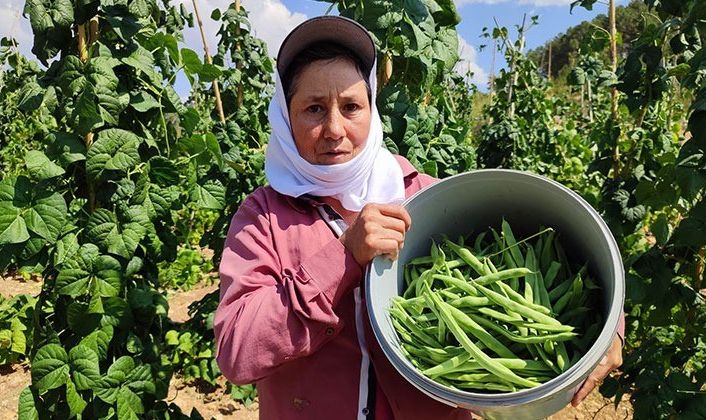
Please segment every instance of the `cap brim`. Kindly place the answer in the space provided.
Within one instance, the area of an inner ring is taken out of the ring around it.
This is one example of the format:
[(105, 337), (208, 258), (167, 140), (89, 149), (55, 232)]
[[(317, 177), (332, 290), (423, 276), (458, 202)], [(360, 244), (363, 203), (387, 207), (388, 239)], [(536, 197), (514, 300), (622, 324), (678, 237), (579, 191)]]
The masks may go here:
[(351, 19), (339, 16), (320, 16), (305, 21), (290, 32), (280, 47), (277, 59), (277, 70), (281, 76), (294, 58), (308, 46), (317, 42), (333, 42), (341, 45), (349, 49), (361, 59), (367, 73), (372, 69), (376, 58), (376, 50), (372, 38), (364, 27)]

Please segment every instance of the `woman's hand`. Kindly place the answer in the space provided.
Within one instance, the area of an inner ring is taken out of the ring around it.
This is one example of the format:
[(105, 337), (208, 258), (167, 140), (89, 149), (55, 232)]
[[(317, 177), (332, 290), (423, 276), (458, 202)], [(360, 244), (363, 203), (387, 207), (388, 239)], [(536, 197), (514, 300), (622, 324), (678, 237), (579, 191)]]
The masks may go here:
[(344, 246), (349, 250), (360, 265), (366, 265), (375, 257), (379, 255), (385, 255), (392, 260), (396, 259), (403, 245), (405, 234), (411, 225), (411, 218), (405, 209), (399, 205), (389, 204), (366, 204), (352, 224), (340, 238)]
[(572, 406), (577, 407), (593, 389), (600, 385), (610, 372), (622, 365), (622, 339), (616, 335), (614, 338), (610, 348), (599, 364), (588, 377), (578, 392), (574, 396), (571, 402)]

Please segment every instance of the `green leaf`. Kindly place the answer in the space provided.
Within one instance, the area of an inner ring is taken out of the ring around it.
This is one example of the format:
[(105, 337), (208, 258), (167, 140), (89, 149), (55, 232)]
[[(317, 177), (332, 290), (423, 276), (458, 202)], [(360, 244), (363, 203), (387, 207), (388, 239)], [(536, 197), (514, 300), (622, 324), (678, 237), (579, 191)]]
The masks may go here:
[(32, 382), (34, 387), (38, 389), (41, 395), (47, 391), (64, 385), (69, 378), (69, 373), (68, 356), (63, 348), (57, 344), (47, 344), (38, 350), (32, 361)]
[(161, 104), (152, 96), (148, 93), (143, 91), (131, 97), (130, 104), (133, 108), (139, 112), (146, 112), (152, 109), (161, 108)]
[[(167, 99), (168, 103), (172, 107), (174, 111), (181, 115), (185, 114), (187, 112), (187, 108), (183, 103), (181, 99), (175, 90), (170, 84), (164, 88), (163, 93)], [(164, 101), (161, 102), (164, 103)]]
[(45, 239), (51, 242), (56, 241), (66, 221), (68, 211), (65, 200), (60, 193), (55, 193), (48, 196), (34, 200), (32, 207), (26, 210), (23, 215), (28, 229)]
[(11, 322), (11, 345), (10, 350), (18, 354), (25, 355), (27, 348), (27, 338), (25, 334), (27, 328), (22, 322), (19, 318), (13, 318)]
[(37, 399), (32, 390), (30, 386), (23, 389), (19, 397), (18, 406), (18, 420), (39, 420), (39, 414), (37, 408)]
[(122, 287), (121, 264), (111, 256), (99, 255), (99, 249), (94, 244), (84, 244), (72, 259), (68, 260), (57, 276), (56, 284), (58, 293), (74, 297), (80, 296), (88, 291), (90, 286), (95, 292), (104, 297), (117, 296)]
[(218, 78), (222, 75), (222, 71), (216, 66), (212, 64), (204, 64), (198, 73), (199, 77), (202, 82), (211, 82)]
[(219, 167), (223, 167), (223, 156), (217, 137), (212, 133), (207, 133), (205, 134), (195, 134), (190, 137), (183, 138), (178, 142), (177, 147), (181, 150), (195, 157), (196, 161), (202, 165), (209, 165), (215, 160)]
[(92, 350), (99, 358), (99, 360), (105, 359), (107, 356), (108, 347), (113, 335), (113, 327), (110, 325), (105, 325), (99, 330), (95, 330), (85, 337), (79, 342), (79, 345), (84, 346)]
[(155, 65), (153, 53), (142, 47), (137, 47), (129, 56), (122, 59), (122, 62), (145, 74), (148, 78), (150, 82), (157, 86), (161, 85), (161, 77), (155, 70)]
[(686, 246), (701, 247), (706, 245), (706, 199), (703, 199), (690, 210), (686, 218), (682, 220), (674, 232), (672, 240), (677, 244)]
[(56, 158), (64, 167), (74, 162), (85, 160), (86, 150), (85, 144), (83, 142), (78, 136), (67, 133), (60, 132), (56, 133), (53, 133), (48, 136), (49, 146), (49, 151), (50, 155)]
[(191, 191), (191, 198), (200, 208), (219, 210), (225, 207), (225, 198), (226, 190), (222, 183), (218, 180), (209, 180), (202, 184), (195, 184)]
[(89, 237), (93, 238), (95, 242), (100, 244), (111, 253), (130, 259), (133, 255), (139, 243), (146, 233), (146, 224), (149, 223), (149, 218), (145, 210), (142, 206), (132, 206), (127, 210), (125, 215), (118, 220), (115, 214), (105, 209), (99, 209), (94, 212), (89, 219), (87, 227)]
[(20, 176), (18, 177), (9, 177), (0, 181), (0, 201), (9, 201), (16, 207), (20, 208), (29, 206), (32, 199), (32, 194), (34, 187), (31, 181), (26, 176)]
[(191, 75), (195, 75), (199, 73), (203, 65), (198, 55), (192, 50), (185, 48), (181, 49), (182, 63), (186, 72)]
[(17, 101), (17, 105), (20, 110), (27, 113), (31, 113), (35, 110), (39, 109), (42, 104), (44, 97), (44, 91), (37, 82), (32, 81), (32, 82), (26, 84), (20, 89)]
[(134, 0), (130, 3), (128, 8), (129, 12), (141, 18), (145, 18), (149, 16), (151, 11), (151, 3), (147, 0)]
[(42, 180), (50, 179), (64, 174), (65, 172), (63, 168), (50, 160), (43, 152), (36, 150), (31, 150), (26, 153), (25, 158), (25, 163), (29, 173), (34, 178), (41, 181)]
[(161, 156), (154, 156), (149, 161), (149, 175), (151, 181), (161, 186), (167, 186), (179, 184), (179, 172), (173, 161)]
[(73, 417), (81, 414), (87, 405), (87, 403), (76, 390), (76, 385), (71, 381), (67, 381), (66, 394), (67, 403), (69, 407), (70, 411), (70, 416)]
[(127, 42), (131, 41), (136, 33), (140, 31), (141, 25), (136, 16), (123, 9), (119, 9), (110, 7), (110, 13), (106, 15), (106, 19), (121, 39)]
[(54, 265), (59, 268), (63, 263), (74, 256), (78, 251), (80, 247), (76, 234), (72, 233), (69, 233), (57, 241), (54, 256)]
[(41, 0), (27, 0), (25, 4), (23, 15), (29, 14), (30, 22), (33, 30), (38, 32), (50, 30), (54, 23), (51, 15)]
[(127, 387), (121, 387), (117, 394), (117, 402), (118, 420), (139, 420), (138, 414), (142, 414), (144, 411), (140, 398)]
[(21, 216), (20, 210), (15, 207), (9, 202), (4, 201), (0, 203), (0, 245), (6, 244), (21, 243), (26, 241), (30, 238), (25, 221)]
[(69, 361), (73, 380), (78, 390), (87, 390), (92, 389), (101, 378), (99, 366), (99, 359), (97, 353), (89, 347), (84, 345), (79, 344), (70, 350), (69, 355)]
[(657, 243), (661, 245), (665, 245), (669, 239), (670, 235), (670, 227), (666, 216), (662, 213), (656, 220), (651, 227), (652, 232), (655, 237)]
[(140, 156), (138, 150), (138, 146), (140, 142), (140, 138), (133, 133), (122, 129), (108, 129), (99, 132), (97, 141), (93, 144), (88, 153), (86, 167), (89, 174), (92, 178), (97, 179), (102, 176), (105, 170), (118, 171), (124, 173), (136, 166), (140, 161)]
[(165, 335), (165, 343), (170, 346), (177, 346), (179, 343), (178, 332), (175, 330), (169, 330)]

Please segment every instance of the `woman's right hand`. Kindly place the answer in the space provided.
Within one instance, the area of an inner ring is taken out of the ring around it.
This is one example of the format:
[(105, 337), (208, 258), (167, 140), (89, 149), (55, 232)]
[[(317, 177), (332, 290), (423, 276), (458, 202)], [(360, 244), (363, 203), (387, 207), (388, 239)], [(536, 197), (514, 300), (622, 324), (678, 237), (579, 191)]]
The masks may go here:
[(411, 225), (411, 218), (403, 207), (393, 204), (370, 204), (364, 206), (353, 223), (340, 238), (344, 246), (349, 250), (360, 265), (367, 265), (375, 256), (384, 255), (393, 260), (397, 259), (399, 252), (402, 248), (405, 236)]

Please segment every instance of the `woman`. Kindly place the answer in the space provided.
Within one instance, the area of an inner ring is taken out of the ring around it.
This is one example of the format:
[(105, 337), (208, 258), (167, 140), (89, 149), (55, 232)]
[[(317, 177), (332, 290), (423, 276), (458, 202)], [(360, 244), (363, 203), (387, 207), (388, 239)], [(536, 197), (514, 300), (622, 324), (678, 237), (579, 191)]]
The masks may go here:
[[(261, 419), (471, 419), (471, 412), (446, 406), (421, 393), (397, 373), (384, 356), (371, 331), (360, 289), (364, 266), (379, 254), (396, 259), (412, 220), (398, 203), (436, 180), (418, 172), (404, 158), (392, 155), (382, 147), (382, 125), (375, 106), (375, 45), (365, 29), (353, 21), (341, 17), (327, 16), (308, 20), (293, 30), (281, 45), (277, 61), (276, 92), (268, 112), (273, 131), (267, 150), (265, 169), (270, 186), (258, 189), (243, 202), (231, 223), (220, 266), (221, 300), (214, 321), (217, 344), (217, 361), (225, 376), (234, 383), (257, 383)], [(612, 356), (605, 374), (619, 361)]]

